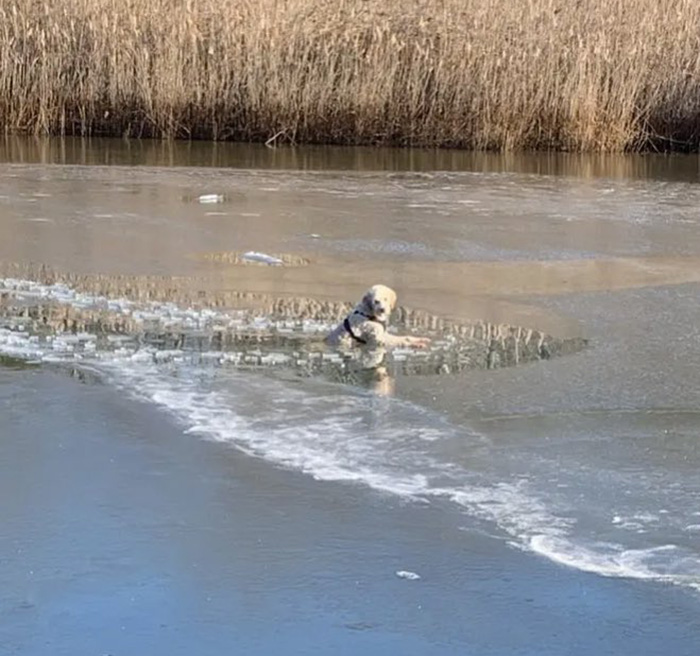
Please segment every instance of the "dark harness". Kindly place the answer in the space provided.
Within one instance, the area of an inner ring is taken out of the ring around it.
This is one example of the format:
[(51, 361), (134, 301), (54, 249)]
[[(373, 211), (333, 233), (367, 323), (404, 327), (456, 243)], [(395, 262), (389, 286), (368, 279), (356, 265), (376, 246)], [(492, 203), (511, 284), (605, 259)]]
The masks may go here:
[[(343, 324), (344, 328), (353, 340), (360, 344), (367, 344), (367, 340), (366, 340), (359, 336), (354, 333), (350, 324), (348, 315), (344, 320)], [(356, 311), (352, 314), (359, 314), (364, 317), (371, 321), (378, 323), (386, 328), (385, 322), (381, 321), (375, 317), (371, 316), (359, 311)]]

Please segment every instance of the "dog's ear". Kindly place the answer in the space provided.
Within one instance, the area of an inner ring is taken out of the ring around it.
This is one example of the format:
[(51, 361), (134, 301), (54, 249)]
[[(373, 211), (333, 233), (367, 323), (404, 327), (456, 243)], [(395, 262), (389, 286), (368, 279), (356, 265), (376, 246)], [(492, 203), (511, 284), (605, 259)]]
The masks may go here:
[(392, 289), (391, 288), (387, 288), (388, 298), (389, 296), (390, 311), (393, 311), (395, 309), (397, 302), (397, 296), (396, 292)]
[(361, 301), (362, 308), (368, 313), (372, 313), (374, 309), (373, 304), (374, 298), (374, 294), (370, 288), (364, 295)]

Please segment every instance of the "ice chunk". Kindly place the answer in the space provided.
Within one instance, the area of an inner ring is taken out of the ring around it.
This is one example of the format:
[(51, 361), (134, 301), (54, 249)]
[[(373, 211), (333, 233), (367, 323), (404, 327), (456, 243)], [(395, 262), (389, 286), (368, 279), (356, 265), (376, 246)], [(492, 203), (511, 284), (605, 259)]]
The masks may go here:
[(396, 576), (400, 578), (413, 581), (421, 579), (420, 575), (415, 572), (404, 570), (396, 571)]
[(249, 251), (243, 254), (242, 259), (245, 261), (258, 262), (270, 265), (278, 266), (283, 264), (282, 260), (276, 257), (263, 253), (255, 251)]

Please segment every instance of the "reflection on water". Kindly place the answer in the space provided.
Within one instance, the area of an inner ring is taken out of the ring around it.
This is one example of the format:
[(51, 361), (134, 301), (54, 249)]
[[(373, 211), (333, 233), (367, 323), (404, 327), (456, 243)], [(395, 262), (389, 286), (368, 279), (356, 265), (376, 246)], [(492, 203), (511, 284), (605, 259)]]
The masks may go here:
[(14, 370), (21, 370), (35, 367), (36, 363), (27, 362), (25, 359), (9, 356), (0, 353), (0, 368), (4, 368)]
[(695, 155), (593, 155), (558, 153), (489, 153), (454, 150), (361, 147), (313, 146), (269, 148), (259, 144), (241, 144), (222, 142), (65, 138), (36, 138), (0, 136), (0, 162), (34, 164), (68, 164), (92, 166), (119, 165), (240, 168), (246, 169), (379, 171), (464, 171), (498, 173), (503, 172), (543, 175), (559, 175), (589, 178), (617, 178), (668, 179), (694, 182), (700, 180), (700, 158)]

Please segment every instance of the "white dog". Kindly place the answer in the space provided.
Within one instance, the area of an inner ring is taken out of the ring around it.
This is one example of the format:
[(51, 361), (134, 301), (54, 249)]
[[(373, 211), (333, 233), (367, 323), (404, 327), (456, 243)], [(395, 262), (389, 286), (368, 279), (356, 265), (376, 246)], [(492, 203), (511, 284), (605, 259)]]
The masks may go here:
[(431, 339), (418, 337), (391, 335), (387, 330), (387, 324), (391, 313), (396, 306), (397, 296), (395, 291), (385, 285), (374, 285), (366, 293), (350, 314), (327, 336), (326, 341), (329, 345), (346, 347), (355, 346), (366, 346), (370, 349), (385, 347), (408, 346), (424, 348), (429, 345)]

